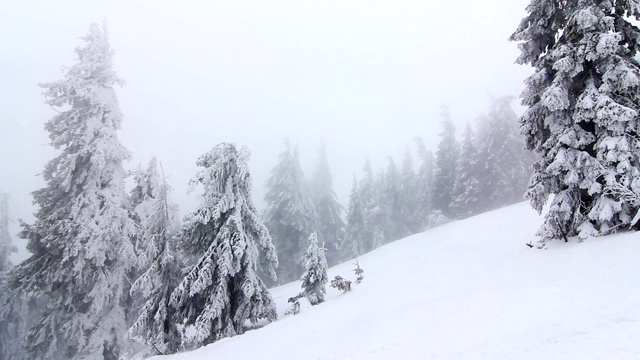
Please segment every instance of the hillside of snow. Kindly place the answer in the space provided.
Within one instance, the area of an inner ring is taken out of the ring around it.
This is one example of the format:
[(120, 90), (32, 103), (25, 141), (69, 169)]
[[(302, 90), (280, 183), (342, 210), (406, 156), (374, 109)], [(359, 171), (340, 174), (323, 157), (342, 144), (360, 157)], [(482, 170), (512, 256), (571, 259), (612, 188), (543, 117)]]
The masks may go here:
[[(249, 359), (591, 359), (640, 359), (640, 233), (622, 233), (577, 243), (556, 242), (541, 250), (528, 248), (525, 243), (533, 240), (541, 219), (525, 202), (516, 205), (443, 226), (389, 244), (359, 258), (359, 263), (365, 271), (364, 281), (345, 294), (328, 287), (327, 301), (317, 306), (303, 303), (300, 315), (286, 316), (287, 299), (300, 291), (299, 281), (271, 290), (279, 309), (279, 320), (243, 335), (225, 339), (191, 352), (154, 358), (158, 360)], [(329, 278), (339, 275), (354, 280), (352, 260), (329, 270)]]

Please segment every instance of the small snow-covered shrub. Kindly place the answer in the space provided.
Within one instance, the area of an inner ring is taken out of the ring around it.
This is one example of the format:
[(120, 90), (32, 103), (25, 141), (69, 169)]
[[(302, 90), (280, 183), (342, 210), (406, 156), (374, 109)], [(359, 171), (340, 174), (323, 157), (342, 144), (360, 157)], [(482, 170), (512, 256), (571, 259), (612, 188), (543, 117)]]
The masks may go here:
[(344, 292), (350, 291), (351, 289), (351, 281), (345, 279), (338, 275), (331, 282), (330, 286)]

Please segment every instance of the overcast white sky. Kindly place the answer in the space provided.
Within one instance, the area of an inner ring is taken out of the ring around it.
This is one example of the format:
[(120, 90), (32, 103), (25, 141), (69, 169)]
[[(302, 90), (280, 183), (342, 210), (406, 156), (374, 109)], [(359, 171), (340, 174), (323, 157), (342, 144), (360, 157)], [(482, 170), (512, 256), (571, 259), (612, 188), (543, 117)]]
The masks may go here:
[[(196, 172), (195, 159), (221, 141), (247, 145), (252, 151), (251, 169), (254, 176), (254, 201), (263, 209), (264, 184), (283, 147), (285, 136), (299, 145), (306, 175), (311, 175), (322, 138), (327, 145), (337, 196), (347, 197), (354, 172), (358, 175), (368, 156), (376, 169), (385, 165), (385, 156), (392, 155), (399, 161), (415, 136), (423, 136), (434, 150), (438, 140), (440, 104), (447, 104), (460, 129), (465, 121), (470, 121), (489, 108), (489, 94), (518, 96), (531, 69), (513, 63), (518, 54), (516, 44), (506, 41), (524, 15), (529, 0), (369, 1), (263, 1), (66, 1), (0, 0), (0, 190), (10, 193), (13, 219), (33, 220), (30, 192), (44, 185), (37, 175), (54, 154), (42, 125), (55, 113), (45, 105), (38, 83), (61, 79), (60, 67), (74, 64), (74, 50), (92, 22), (107, 19), (116, 71), (128, 83), (117, 92), (125, 119), (119, 139), (134, 155), (134, 160), (125, 165), (129, 170), (157, 154), (183, 213), (192, 210), (198, 198), (186, 195), (188, 179)], [(28, 256), (24, 248), (15, 260)]]

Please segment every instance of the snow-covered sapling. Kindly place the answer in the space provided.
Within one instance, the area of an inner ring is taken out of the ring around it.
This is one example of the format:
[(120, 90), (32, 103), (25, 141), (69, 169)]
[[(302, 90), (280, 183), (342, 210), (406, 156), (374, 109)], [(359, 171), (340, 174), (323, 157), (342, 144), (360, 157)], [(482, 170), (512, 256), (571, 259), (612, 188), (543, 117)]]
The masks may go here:
[(296, 315), (300, 312), (300, 308), (299, 299), (303, 297), (304, 297), (304, 292), (302, 292), (297, 295), (288, 299), (288, 303), (292, 303), (292, 307), (285, 311), (285, 315)]
[(309, 238), (309, 245), (302, 259), (305, 269), (305, 271), (301, 278), (303, 291), (304, 294), (312, 305), (316, 305), (324, 301), (324, 299), (326, 292), (326, 283), (328, 282), (327, 269), (327, 263), (323, 248), (318, 246), (317, 241), (317, 235), (314, 231)]
[(360, 284), (362, 281), (364, 277), (364, 271), (360, 266), (358, 261), (356, 258), (356, 263), (353, 265), (356, 265), (356, 269), (354, 269), (354, 272), (356, 276), (356, 279), (355, 284)]

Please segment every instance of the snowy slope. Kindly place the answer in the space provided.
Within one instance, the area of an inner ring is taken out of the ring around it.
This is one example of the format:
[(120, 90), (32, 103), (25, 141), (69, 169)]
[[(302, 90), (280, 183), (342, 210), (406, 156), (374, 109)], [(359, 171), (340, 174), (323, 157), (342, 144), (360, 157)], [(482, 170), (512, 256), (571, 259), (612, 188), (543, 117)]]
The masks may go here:
[[(328, 301), (313, 308), (305, 303), (299, 316), (282, 316), (288, 305), (287, 298), (300, 292), (299, 281), (274, 289), (272, 293), (278, 303), (280, 320), (241, 336), (226, 339), (194, 351), (155, 359), (159, 360), (238, 359), (579, 359), (640, 359), (640, 233), (627, 233), (593, 239), (583, 243), (555, 243), (543, 250), (531, 249), (525, 246), (541, 222), (541, 217), (523, 203), (434, 229), (390, 244), (359, 258), (366, 279), (344, 295), (328, 287)], [(353, 265), (349, 262), (330, 269), (330, 279), (338, 274), (354, 280)]]

